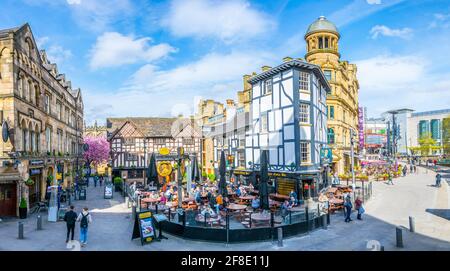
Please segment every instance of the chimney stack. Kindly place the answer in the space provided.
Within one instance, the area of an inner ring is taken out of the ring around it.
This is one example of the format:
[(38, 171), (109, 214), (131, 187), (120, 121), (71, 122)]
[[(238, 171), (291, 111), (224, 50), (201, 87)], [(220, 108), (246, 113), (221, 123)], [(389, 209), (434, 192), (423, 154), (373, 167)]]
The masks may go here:
[(293, 58), (289, 57), (284, 57), (283, 60), (283, 62), (288, 62), (293, 60)]

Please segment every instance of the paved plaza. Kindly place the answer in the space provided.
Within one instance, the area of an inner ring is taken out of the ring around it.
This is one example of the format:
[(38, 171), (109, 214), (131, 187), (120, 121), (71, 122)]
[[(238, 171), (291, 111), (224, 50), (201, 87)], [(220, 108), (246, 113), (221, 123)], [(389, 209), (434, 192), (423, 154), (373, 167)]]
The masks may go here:
[[(279, 248), (275, 242), (262, 242), (235, 244), (209, 243), (181, 239), (167, 234), (169, 239), (143, 246), (138, 239), (131, 240), (133, 222), (131, 218), (131, 209), (126, 208), (123, 197), (119, 194), (115, 194), (113, 199), (103, 199), (103, 187), (88, 187), (87, 201), (73, 201), (78, 212), (84, 206), (88, 206), (93, 218), (93, 222), (89, 229), (89, 238), (88, 245), (80, 250), (87, 251), (104, 251), (123, 250), (146, 251), (181, 250), (187, 251), (206, 250), (240, 250), (247, 251), (270, 250), (368, 250), (368, 244), (381, 244), (387, 250), (450, 250), (450, 224), (448, 212), (450, 206), (448, 182), (444, 182), (441, 188), (434, 187), (435, 172), (421, 168), (418, 173), (395, 179), (393, 185), (388, 185), (384, 182), (375, 182), (373, 188), (373, 197), (366, 205), (366, 213), (363, 217), (364, 221), (355, 221), (345, 224), (342, 212), (331, 216), (331, 224), (327, 230), (320, 229), (301, 236), (285, 239), (283, 248)], [(36, 215), (24, 220), (25, 228), (25, 240), (17, 240), (17, 225), (18, 219), (7, 219), (0, 223), (0, 250), (67, 251), (65, 240), (66, 227), (64, 222), (45, 222), (41, 231), (36, 231)], [(396, 248), (395, 237), (395, 229), (397, 225), (403, 227), (404, 249)], [(416, 223), (416, 233), (407, 232), (409, 216), (414, 216)], [(76, 232), (76, 239), (80, 235), (78, 226)]]

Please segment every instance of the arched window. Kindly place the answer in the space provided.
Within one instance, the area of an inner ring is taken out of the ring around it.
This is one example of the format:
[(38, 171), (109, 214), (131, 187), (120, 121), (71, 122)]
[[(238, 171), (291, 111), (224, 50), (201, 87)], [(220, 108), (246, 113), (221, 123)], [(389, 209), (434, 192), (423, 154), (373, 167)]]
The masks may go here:
[(334, 144), (335, 142), (335, 136), (334, 129), (332, 128), (328, 128), (328, 144)]
[(39, 103), (40, 91), (38, 86), (36, 84), (35, 89), (35, 94), (34, 92), (35, 96), (35, 103), (37, 107), (39, 107)]
[(23, 99), (28, 100), (29, 92), (29, 83), (25, 78), (23, 84), (24, 89), (22, 97)]
[(319, 47), (318, 45), (319, 49), (323, 49), (324, 48), (323, 44), (324, 46), (323, 37), (319, 37), (318, 40), (319, 38), (319, 43), (318, 41)]
[(35, 136), (35, 132), (30, 122), (29, 128), (30, 138), (29, 137), (30, 141), (30, 151), (34, 152), (35, 150), (36, 152), (36, 145)]
[(324, 48), (329, 48), (329, 38), (328, 37), (324, 38), (325, 40), (325, 44)]
[(29, 93), (30, 91), (29, 95), (30, 93), (29, 97), (29, 101), (32, 103), (34, 103), (35, 95), (35, 88), (32, 82), (30, 80), (29, 85)]
[(38, 125), (36, 123), (34, 131), (35, 133), (35, 151), (38, 152), (40, 151), (40, 130)]
[(21, 129), (22, 127), (22, 151), (27, 151), (28, 147), (28, 131), (25, 120), (22, 120)]

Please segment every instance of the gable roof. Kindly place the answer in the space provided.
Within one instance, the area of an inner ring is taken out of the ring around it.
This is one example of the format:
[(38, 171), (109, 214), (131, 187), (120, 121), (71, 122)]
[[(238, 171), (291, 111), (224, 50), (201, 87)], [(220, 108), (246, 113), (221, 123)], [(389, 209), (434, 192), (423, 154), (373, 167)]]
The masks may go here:
[[(113, 137), (124, 127), (126, 123), (130, 123), (136, 127), (145, 137), (170, 137), (177, 136), (187, 127), (194, 127), (193, 122), (188, 118), (183, 118), (180, 123), (182, 127), (175, 127), (179, 130), (175, 130), (173, 136), (172, 128), (176, 121), (180, 119), (176, 118), (162, 118), (140, 117), (127, 117), (123, 118), (107, 118), (107, 130), (110, 135), (109, 138)], [(197, 129), (189, 128), (185, 130), (191, 131), (193, 137), (199, 134), (196, 130)], [(184, 132), (182, 136), (185, 136)]]

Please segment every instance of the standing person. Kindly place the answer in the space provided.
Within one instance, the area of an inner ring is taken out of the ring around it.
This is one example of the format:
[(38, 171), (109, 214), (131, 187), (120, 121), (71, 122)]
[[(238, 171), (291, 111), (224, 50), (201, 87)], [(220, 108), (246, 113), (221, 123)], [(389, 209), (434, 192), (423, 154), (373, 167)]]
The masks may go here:
[(67, 232), (66, 243), (70, 242), (69, 241), (69, 236), (71, 232), (71, 238), (72, 242), (74, 240), (74, 236), (75, 224), (77, 220), (77, 215), (75, 211), (74, 213), (74, 207), (72, 204), (69, 208), (69, 211), (65, 213), (64, 220), (66, 223), (67, 228)]
[(363, 208), (361, 199), (358, 196), (355, 201), (355, 208), (357, 211), (358, 212), (357, 217), (358, 220), (362, 220), (361, 216), (364, 212), (364, 208)]
[(95, 175), (94, 178), (94, 186), (97, 187), (98, 175)]
[(402, 170), (403, 174), (403, 176), (406, 176), (407, 170), (407, 166), (405, 165)]
[(412, 174), (414, 169), (412, 162), (410, 165), (410, 174)]
[(353, 220), (351, 218), (352, 206), (353, 208), (350, 195), (347, 195), (346, 200), (345, 198), (344, 208), (345, 206), (346, 215), (345, 222), (349, 222)]
[(441, 178), (442, 178), (441, 174), (438, 173), (436, 176), (436, 187), (440, 187), (441, 185)]
[(102, 186), (103, 178), (103, 176), (100, 176), (99, 180), (100, 188)]
[(92, 218), (89, 212), (87, 207), (84, 207), (82, 212), (79, 215), (77, 219), (78, 222), (80, 222), (80, 241), (82, 246), (87, 245), (88, 230), (88, 226), (91, 222), (92, 224)]

